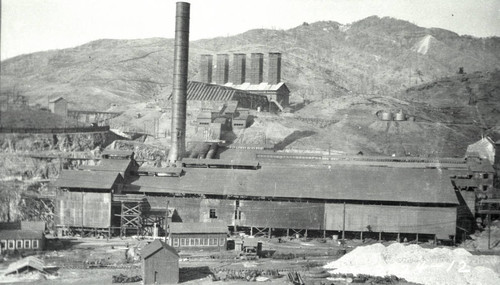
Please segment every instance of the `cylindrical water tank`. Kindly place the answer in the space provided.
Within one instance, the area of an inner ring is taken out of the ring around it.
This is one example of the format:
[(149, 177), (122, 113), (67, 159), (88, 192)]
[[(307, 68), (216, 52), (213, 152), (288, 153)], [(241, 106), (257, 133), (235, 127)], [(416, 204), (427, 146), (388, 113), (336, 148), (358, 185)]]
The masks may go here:
[(401, 112), (400, 113), (396, 113), (395, 116), (395, 120), (398, 121), (404, 121), (406, 118), (405, 114)]
[(382, 112), (382, 120), (385, 121), (391, 121), (393, 118), (393, 116), (391, 112)]

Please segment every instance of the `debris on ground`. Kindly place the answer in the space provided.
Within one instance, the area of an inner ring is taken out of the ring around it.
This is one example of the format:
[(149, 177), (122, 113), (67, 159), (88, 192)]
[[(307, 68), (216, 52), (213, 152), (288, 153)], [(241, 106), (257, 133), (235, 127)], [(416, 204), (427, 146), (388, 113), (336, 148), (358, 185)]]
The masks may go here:
[(122, 274), (118, 274), (120, 275), (113, 275), (112, 278), (112, 283), (130, 283), (142, 281), (141, 275), (140, 277), (139, 275), (133, 276), (129, 276)]

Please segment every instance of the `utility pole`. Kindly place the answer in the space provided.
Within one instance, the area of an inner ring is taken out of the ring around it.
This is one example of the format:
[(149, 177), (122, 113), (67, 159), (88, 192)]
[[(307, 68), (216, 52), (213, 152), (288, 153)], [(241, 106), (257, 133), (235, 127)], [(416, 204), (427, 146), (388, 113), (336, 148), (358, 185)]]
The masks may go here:
[(169, 201), (167, 200), (166, 208), (165, 221), (165, 242), (167, 239), (168, 236), (169, 238), (169, 226), (168, 222), (169, 212)]
[(343, 208), (343, 220), (342, 237), (342, 244), (345, 244), (345, 228), (346, 212), (346, 204), (344, 201)]

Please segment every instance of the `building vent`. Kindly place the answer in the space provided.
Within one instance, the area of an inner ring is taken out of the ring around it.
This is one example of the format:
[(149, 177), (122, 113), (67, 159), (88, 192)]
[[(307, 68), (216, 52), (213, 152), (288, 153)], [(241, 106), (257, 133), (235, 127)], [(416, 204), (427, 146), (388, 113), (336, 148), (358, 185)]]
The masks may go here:
[(269, 53), (269, 57), (268, 68), (269, 66), (268, 75), (268, 83), (271, 84), (277, 84), (282, 81), (281, 80), (281, 53)]
[(231, 80), (233, 84), (237, 85), (241, 84), (245, 82), (246, 61), (246, 54), (238, 53), (233, 55), (233, 67)]
[(216, 75), (215, 82), (220, 85), (225, 85), (228, 81), (229, 58), (227, 54), (217, 54)]
[(260, 84), (263, 80), (263, 61), (264, 55), (261, 53), (253, 53), (251, 54), (250, 75), (250, 83), (253, 84)]
[(203, 54), (202, 56), (201, 54), (200, 65), (199, 78), (200, 82), (207, 83), (211, 83), (212, 81), (212, 74), (213, 56), (208, 54)]

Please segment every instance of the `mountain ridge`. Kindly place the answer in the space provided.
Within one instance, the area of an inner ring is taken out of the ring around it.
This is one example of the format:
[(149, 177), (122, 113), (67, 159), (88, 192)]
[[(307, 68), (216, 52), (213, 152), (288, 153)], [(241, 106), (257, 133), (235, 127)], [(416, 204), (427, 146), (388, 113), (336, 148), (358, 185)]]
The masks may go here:
[[(395, 94), (415, 85), (453, 74), (462, 66), (466, 72), (494, 70), (500, 66), (500, 38), (478, 38), (464, 36), (442, 29), (419, 27), (409, 22), (392, 18), (372, 16), (347, 25), (332, 21), (308, 23), (286, 30), (253, 29), (234, 36), (190, 41), (189, 80), (197, 80), (199, 55), (204, 53), (261, 52), (283, 52), (283, 78), (292, 91), (292, 101), (319, 100), (351, 94)], [(100, 39), (72, 48), (48, 51), (19, 56), (2, 61), (1, 74), (2, 93), (15, 90), (28, 98), (33, 103), (44, 104), (47, 97), (66, 95), (74, 108), (107, 110), (112, 103), (126, 104), (164, 97), (170, 93), (171, 88), (173, 61), (173, 39), (149, 38), (130, 40)], [(417, 42), (430, 35), (442, 44), (444, 51), (430, 47), (426, 54), (420, 54), (412, 49)]]

